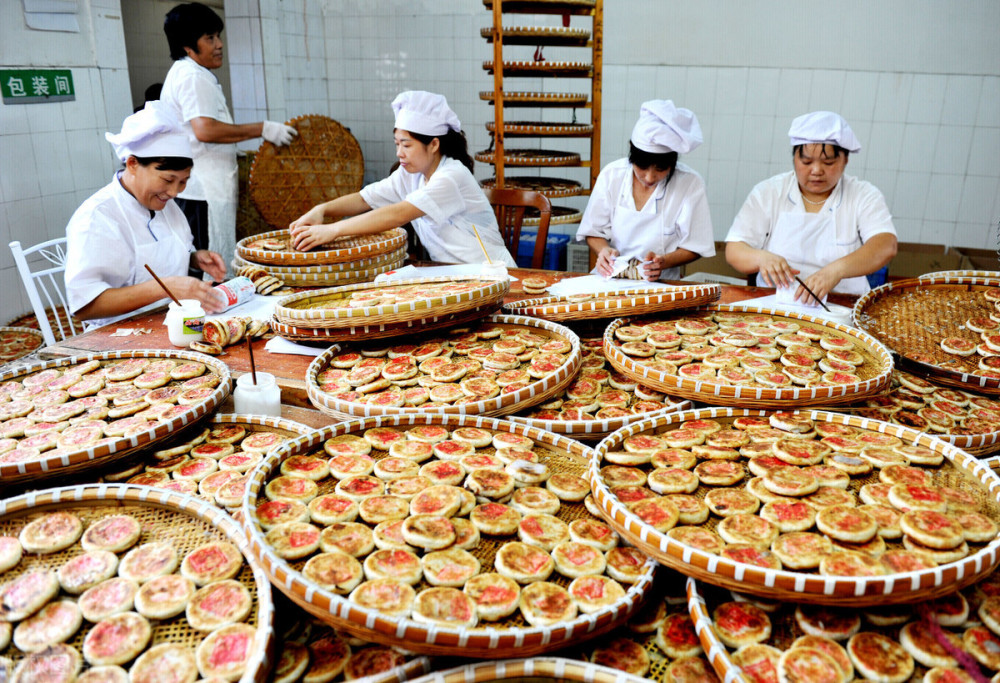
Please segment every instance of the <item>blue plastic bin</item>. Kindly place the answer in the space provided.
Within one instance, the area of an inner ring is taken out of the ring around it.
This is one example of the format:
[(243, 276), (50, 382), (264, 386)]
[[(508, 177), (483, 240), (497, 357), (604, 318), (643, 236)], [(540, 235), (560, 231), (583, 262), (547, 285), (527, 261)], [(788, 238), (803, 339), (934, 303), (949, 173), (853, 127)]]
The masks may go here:
[[(543, 268), (547, 270), (565, 270), (567, 244), (571, 241), (569, 235), (550, 235), (547, 238), (543, 264)], [(521, 231), (516, 261), (519, 267), (531, 268), (537, 235), (537, 231)]]

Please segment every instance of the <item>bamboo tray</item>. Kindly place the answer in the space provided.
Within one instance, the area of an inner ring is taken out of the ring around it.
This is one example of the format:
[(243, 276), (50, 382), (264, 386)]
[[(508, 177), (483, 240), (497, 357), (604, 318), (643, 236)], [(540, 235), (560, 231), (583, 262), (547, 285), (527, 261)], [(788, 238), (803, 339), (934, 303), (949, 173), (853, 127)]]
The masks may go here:
[(40, 331), (27, 327), (0, 327), (0, 365), (26, 356), (44, 345), (44, 338)]
[[(412, 426), (441, 425), (446, 428), (475, 427), (494, 433), (514, 433), (534, 440), (539, 458), (555, 471), (584, 476), (591, 451), (578, 442), (522, 425), (479, 417), (423, 414), (358, 420), (329, 426), (298, 438), (272, 453), (254, 470), (242, 511), (244, 527), (252, 552), (275, 586), (305, 610), (336, 628), (368, 641), (396, 646), (418, 653), (483, 658), (536, 655), (600, 635), (626, 619), (646, 597), (654, 576), (656, 564), (647, 560), (644, 573), (635, 584), (628, 586), (624, 597), (601, 610), (549, 627), (530, 627), (519, 614), (473, 628), (426, 625), (409, 618), (388, 618), (375, 609), (366, 608), (317, 586), (300, 572), (305, 560), (287, 561), (279, 558), (267, 543), (256, 519), (256, 508), (262, 497), (265, 484), (288, 457), (320, 451), (326, 439), (347, 434), (361, 434), (369, 428), (398, 428), (402, 432)], [(484, 535), (476, 547), (470, 549), (483, 564), (482, 571), (489, 571), (496, 552), (508, 539)], [(562, 503), (556, 515), (565, 521), (592, 517), (583, 503)], [(330, 477), (318, 482), (320, 496), (333, 489), (334, 479)], [(564, 577), (553, 573), (548, 580), (561, 585), (569, 584)], [(477, 455), (494, 453), (493, 446), (477, 449)], [(376, 460), (385, 456), (387, 452), (374, 450), (370, 453)], [(422, 580), (415, 588), (419, 593), (426, 585)]]
[[(402, 266), (404, 262), (401, 258), (397, 261), (390, 261), (366, 270), (346, 270), (323, 272), (300, 272), (278, 273), (269, 270), (270, 274), (281, 280), (286, 287), (330, 287), (373, 282), (378, 275), (394, 270)], [(231, 264), (235, 270), (248, 263), (237, 257)], [(287, 291), (280, 295), (287, 296)]]
[(515, 301), (504, 305), (504, 310), (511, 313), (532, 316), (554, 321), (565, 321), (599, 319), (644, 315), (670, 310), (696, 307), (716, 301), (721, 295), (721, 286), (716, 284), (674, 286), (664, 290), (627, 290), (617, 293), (599, 294), (590, 299), (578, 302), (570, 301), (564, 297), (555, 296)]
[(950, 280), (968, 278), (978, 278), (995, 279), (1000, 280), (1000, 271), (980, 270), (953, 270), (949, 271), (942, 271), (926, 273), (917, 277), (921, 280), (940, 280), (945, 279)]
[(947, 385), (993, 395), (1000, 395), (1000, 372), (991, 377), (978, 368), (979, 354), (963, 357), (947, 353), (941, 349), (940, 342), (944, 337), (959, 336), (980, 344), (980, 336), (964, 328), (966, 320), (974, 316), (987, 317), (998, 312), (981, 294), (986, 290), (1000, 286), (1000, 277), (963, 277), (946, 274), (939, 278), (909, 279), (888, 283), (873, 290), (858, 300), (853, 308), (853, 319), (856, 326), (871, 334), (899, 356), (901, 364), (912, 369), (918, 374), (926, 374)]
[[(504, 105), (511, 107), (542, 106), (551, 107), (559, 106), (568, 107), (581, 107), (587, 104), (590, 95), (583, 93), (553, 93), (522, 91), (518, 92), (505, 92), (503, 96)], [(495, 100), (494, 91), (480, 91), (479, 95), (480, 99), (491, 103)]]
[(20, 380), (41, 371), (53, 369), (61, 371), (89, 361), (113, 361), (134, 358), (169, 359), (203, 363), (210, 372), (218, 376), (220, 381), (208, 398), (169, 420), (161, 420), (153, 427), (129, 436), (102, 439), (94, 445), (81, 450), (45, 451), (42, 458), (18, 462), (0, 462), (0, 487), (24, 484), (62, 476), (77, 476), (86, 471), (114, 463), (133, 453), (138, 448), (158, 442), (175, 432), (199, 420), (210, 412), (229, 395), (232, 383), (229, 369), (223, 362), (206, 355), (187, 351), (165, 350), (132, 350), (107, 352), (43, 362), (0, 374), (0, 384)]
[[(579, 223), (582, 217), (582, 212), (571, 207), (556, 206), (552, 206), (552, 212), (550, 220), (550, 225)], [(536, 209), (528, 209), (522, 222), (522, 227), (537, 227), (540, 223), (540, 217)]]
[[(247, 555), (247, 544), (238, 524), (222, 511), (196, 498), (168, 491), (152, 491), (143, 487), (102, 484), (48, 489), (0, 501), (0, 535), (16, 535), (28, 518), (38, 517), (39, 512), (61, 511), (75, 513), (86, 526), (108, 515), (128, 514), (138, 519), (142, 527), (139, 544), (155, 540), (172, 543), (180, 557), (209, 541), (229, 541)], [(251, 561), (245, 560), (240, 573), (234, 578), (249, 589), (253, 600), (252, 612), (246, 621), (256, 629), (256, 638), (241, 683), (265, 683), (273, 663), (275, 640), (273, 625), (274, 613), (270, 587), (266, 574)], [(162, 620), (150, 620), (153, 630), (152, 643), (170, 642), (195, 648), (206, 635), (191, 628), (183, 614)], [(27, 570), (58, 568), (67, 560), (79, 554), (79, 546), (75, 544), (64, 550), (49, 554), (24, 554), (18, 565), (4, 574), (5, 581)], [(79, 652), (89, 625), (85, 625), (66, 642)], [(23, 655), (11, 644), (3, 654), (18, 661)], [(61, 593), (59, 599), (67, 599), (67, 594)]]
[[(554, 10), (560, 10), (563, 8), (594, 8), (597, 0), (507, 0), (504, 9), (511, 12), (522, 12), (526, 10), (536, 9), (541, 12), (543, 9)], [(492, 7), (492, 0), (483, 0), (483, 4), (487, 7)]]
[[(474, 402), (435, 407), (419, 405), (415, 407), (394, 407), (374, 405), (345, 399), (321, 390), (319, 375), (328, 368), (332, 359), (340, 353), (367, 350), (364, 346), (329, 349), (311, 362), (306, 375), (307, 393), (314, 406), (324, 413), (342, 419), (422, 413), (461, 415), (479, 415), (495, 417), (509, 414), (544, 401), (559, 394), (571, 381), (579, 369), (582, 359), (579, 337), (572, 331), (562, 326), (535, 318), (495, 315), (484, 319), (485, 324), (511, 330), (519, 328), (555, 340), (565, 340), (571, 347), (563, 363), (551, 374), (541, 379), (536, 379), (515, 391), (503, 392), (494, 397)], [(412, 340), (417, 344), (432, 342), (436, 337)], [(528, 360), (520, 365), (526, 368)]]
[[(504, 166), (530, 167), (539, 166), (576, 166), (580, 164), (580, 154), (553, 150), (518, 149), (504, 148)], [(490, 149), (475, 153), (475, 160), (484, 163), (494, 164), (496, 156), (494, 150)]]
[[(590, 38), (590, 31), (586, 29), (574, 28), (534, 26), (530, 27), (520, 26), (504, 26), (502, 30), (502, 43), (514, 45), (541, 45), (586, 46)], [(480, 35), (492, 44), (493, 38), (493, 27), (481, 28)]]
[[(887, 396), (891, 401), (901, 401), (900, 390), (906, 390), (899, 383), (900, 370), (894, 369), (892, 381), (892, 390), (863, 402), (847, 406), (843, 409), (853, 414), (886, 421), (924, 431), (975, 456), (991, 455), (1000, 449), (1000, 402), (985, 396), (966, 392), (967, 397), (992, 402), (990, 411), (970, 405), (959, 408), (953, 416), (956, 424), (953, 429), (941, 432), (911, 424), (915, 410), (911, 409), (903, 409), (899, 404), (890, 408), (885, 405)], [(967, 429), (958, 424), (965, 417), (959, 417), (958, 412), (967, 417), (976, 417), (972, 412), (978, 409), (986, 413), (997, 413), (991, 420), (997, 423), (988, 431)], [(918, 395), (924, 399), (926, 407), (933, 408), (932, 402), (940, 401), (953, 402), (948, 399), (955, 390), (940, 386), (934, 393)], [(914, 398), (914, 392), (907, 392), (907, 398)], [(905, 410), (898, 418), (896, 414)]]
[[(277, 434), (286, 441), (311, 431), (310, 427), (291, 420), (262, 415), (222, 413), (215, 415), (209, 420), (166, 439), (153, 448), (142, 449), (135, 462), (130, 458), (127, 468), (105, 473), (103, 481), (116, 482), (124, 480), (128, 484), (172, 490), (200, 497), (219, 507), (225, 507), (229, 513), (239, 509), (239, 505), (223, 505), (216, 496), (217, 490), (208, 488), (204, 483), (205, 479), (183, 481), (176, 476), (177, 469), (190, 459), (190, 450), (210, 440), (212, 428), (242, 426), (246, 431), (244, 436), (227, 442), (232, 444), (236, 453), (244, 452), (240, 444), (251, 434), (263, 432)], [(250, 467), (242, 479), (247, 480)], [(221, 467), (214, 472), (222, 471)]]
[[(576, 196), (582, 193), (583, 189), (580, 183), (569, 179), (540, 176), (536, 177), (524, 176), (506, 176), (504, 180), (504, 187), (508, 189), (519, 189), (537, 191), (550, 198), (556, 198)], [(485, 179), (480, 183), (483, 188), (494, 188), (496, 184), (496, 178)]]
[[(599, 473), (607, 453), (617, 448), (628, 437), (639, 434), (659, 434), (687, 420), (714, 419), (726, 427), (739, 416), (767, 416), (768, 412), (717, 408), (710, 408), (669, 415), (629, 425), (602, 441), (596, 448), (590, 471), (593, 494), (609, 522), (624, 538), (661, 563), (694, 578), (716, 585), (777, 600), (845, 606), (866, 606), (920, 601), (944, 595), (986, 576), (1000, 563), (1000, 538), (972, 549), (965, 558), (926, 570), (869, 577), (822, 576), (816, 573), (765, 568), (715, 555), (682, 543), (645, 524), (612, 493)], [(979, 512), (1000, 522), (1000, 479), (991, 469), (960, 450), (924, 433), (874, 420), (820, 411), (798, 411), (814, 421), (847, 425), (863, 431), (901, 438), (904, 443), (925, 446), (946, 458), (934, 478), (935, 484), (943, 483), (973, 494), (980, 505)], [(877, 472), (852, 478), (848, 489), (855, 494), (864, 482), (879, 481)], [(711, 516), (700, 526), (714, 531), (718, 518)], [(700, 483), (694, 497), (702, 498), (709, 488)], [(888, 549), (902, 547), (898, 541), (889, 541)]]
[(251, 199), (264, 220), (273, 227), (286, 226), (316, 205), (360, 190), (364, 179), (364, 160), (359, 143), (347, 128), (331, 118), (321, 115), (305, 115), (294, 118), (288, 122), (298, 133), (288, 145), (279, 147), (267, 141), (263, 142), (254, 157), (249, 176), (249, 191)]
[[(341, 263), (352, 263), (360, 259), (371, 259), (380, 255), (397, 251), (407, 245), (407, 235), (403, 228), (394, 228), (377, 234), (336, 238), (323, 249), (304, 252), (292, 250), (289, 243), (290, 233), (287, 229), (264, 233), (245, 238), (239, 241), (236, 246), (237, 255), (247, 261), (261, 265), (292, 266), (306, 266), (327, 265)], [(275, 240), (283, 244), (282, 250), (270, 250), (254, 246), (265, 240)]]
[(414, 683), (484, 683), (490, 681), (574, 681), (582, 683), (643, 683), (650, 679), (625, 673), (619, 670), (587, 662), (561, 657), (533, 657), (525, 659), (506, 659), (498, 661), (485, 661), (459, 666), (414, 679)]
[[(60, 323), (63, 328), (69, 330), (72, 321), (73, 328), (82, 330), (83, 326), (83, 322), (70, 315), (67, 308), (60, 306), (46, 308), (46, 313), (50, 324), (54, 330), (59, 329)], [(39, 330), (39, 323), (37, 317), (33, 312), (29, 312), (14, 318), (6, 323), (5, 327), (27, 327), (35, 330)]]
[[(505, 136), (547, 136), (570, 137), (588, 137), (593, 134), (594, 127), (590, 124), (576, 123), (564, 123), (566, 124), (528, 121), (504, 121), (503, 130)], [(491, 121), (486, 123), (486, 128), (491, 134), (496, 132), (496, 123)]]
[(388, 264), (393, 264), (404, 261), (407, 256), (406, 246), (393, 251), (377, 255), (370, 258), (363, 258), (346, 262), (321, 265), (301, 265), (285, 266), (261, 264), (244, 259), (238, 255), (234, 255), (233, 263), (239, 266), (261, 266), (270, 274), (283, 278), (288, 275), (340, 273), (369, 270)]
[(621, 351), (621, 342), (616, 339), (614, 331), (625, 325), (672, 320), (673, 318), (659, 316), (642, 320), (619, 319), (609, 325), (604, 336), (607, 356), (613, 367), (629, 377), (665, 393), (713, 405), (764, 408), (820, 406), (826, 407), (853, 402), (880, 392), (888, 386), (893, 363), (889, 352), (875, 339), (865, 332), (809, 315), (767, 309), (720, 305), (713, 305), (695, 310), (693, 314), (738, 313), (745, 317), (761, 314), (770, 316), (777, 322), (789, 322), (831, 333), (837, 332), (854, 343), (854, 349), (864, 357), (859, 382), (841, 385), (792, 386), (784, 388), (777, 388), (754, 385), (726, 385), (706, 380), (695, 380), (664, 372), (632, 358)]
[[(591, 64), (583, 62), (533, 61), (504, 61), (502, 65), (503, 73), (505, 77), (523, 76), (590, 77), (594, 71)], [(493, 73), (495, 63), (491, 60), (483, 62), (483, 69), (489, 73)]]

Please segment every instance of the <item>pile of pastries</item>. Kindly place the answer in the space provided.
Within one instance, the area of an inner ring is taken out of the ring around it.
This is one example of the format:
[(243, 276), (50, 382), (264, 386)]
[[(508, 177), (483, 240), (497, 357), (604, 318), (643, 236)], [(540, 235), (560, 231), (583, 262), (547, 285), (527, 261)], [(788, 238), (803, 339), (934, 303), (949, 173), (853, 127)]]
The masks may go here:
[(417, 284), (413, 285), (388, 285), (380, 287), (367, 287), (344, 293), (340, 296), (322, 297), (316, 300), (293, 304), (294, 308), (332, 310), (377, 307), (411, 303), (418, 301), (456, 296), (483, 289), (493, 282), (476, 280)]

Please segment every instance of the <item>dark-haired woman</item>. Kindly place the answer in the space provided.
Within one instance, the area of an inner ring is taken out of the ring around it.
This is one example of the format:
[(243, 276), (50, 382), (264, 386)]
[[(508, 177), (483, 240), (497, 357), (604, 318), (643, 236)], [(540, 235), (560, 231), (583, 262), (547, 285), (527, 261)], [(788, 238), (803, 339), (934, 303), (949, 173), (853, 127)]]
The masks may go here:
[(696, 117), (690, 110), (675, 107), (671, 100), (652, 100), (643, 104), (631, 135), (629, 157), (612, 162), (602, 169), (595, 184), (576, 236), (578, 241), (586, 240), (597, 259), (595, 272), (606, 277), (624, 272), (630, 261), (640, 261), (639, 276), (650, 281), (680, 278), (680, 265), (715, 254), (713, 231), (704, 182), (698, 173), (678, 161), (678, 154), (692, 151), (702, 143), (702, 133)]
[(795, 118), (789, 130), (794, 170), (767, 179), (754, 187), (735, 219), (727, 237), (726, 258), (733, 267), (746, 274), (759, 273), (761, 282), (771, 287), (794, 289), (794, 300), (814, 305), (810, 295), (793, 278), (799, 273), (810, 290), (821, 299), (831, 292), (861, 295), (870, 290), (865, 276), (885, 266), (896, 254), (897, 240), (891, 216), (882, 193), (872, 184), (844, 174), (850, 153), (860, 152), (861, 145), (851, 128), (841, 116), (833, 112), (817, 111)]
[[(397, 96), (392, 104), (395, 115), (394, 139), (399, 166), (389, 177), (364, 187), (361, 191), (318, 205), (289, 225), (295, 248), (305, 251), (343, 236), (378, 233), (411, 222), (432, 260), (447, 263), (482, 263), (486, 259), (475, 235), (477, 230), (491, 261), (515, 265), (503, 241), (492, 208), (471, 172), (473, 166), (459, 120), (442, 95), (421, 91), (406, 91)], [(324, 225), (326, 218), (341, 219)]]
[(67, 226), (67, 257), (64, 277), (71, 312), (92, 327), (107, 324), (148, 306), (162, 303), (164, 292), (145, 269), (146, 263), (157, 273), (178, 299), (198, 299), (208, 313), (222, 311), (223, 303), (211, 284), (187, 275), (189, 267), (195, 267), (218, 279), (224, 278), (226, 268), (219, 254), (205, 250), (194, 250), (191, 232), (186, 219), (173, 200), (184, 187), (192, 170), (191, 148), (187, 136), (168, 107), (156, 100), (125, 120), (120, 134), (105, 134), (124, 166), (109, 184), (87, 199), (74, 213)]

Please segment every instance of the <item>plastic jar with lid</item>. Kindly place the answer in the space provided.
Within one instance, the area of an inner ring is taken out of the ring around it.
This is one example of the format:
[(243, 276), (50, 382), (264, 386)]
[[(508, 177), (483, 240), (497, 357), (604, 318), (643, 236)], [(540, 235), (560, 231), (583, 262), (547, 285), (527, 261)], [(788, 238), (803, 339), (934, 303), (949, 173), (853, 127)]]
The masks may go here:
[(169, 303), (165, 324), (168, 328), (168, 337), (171, 344), (178, 347), (187, 347), (190, 343), (203, 341), (203, 331), (205, 319), (205, 312), (200, 302), (195, 299), (182, 299), (179, 306), (173, 302)]
[(254, 384), (253, 373), (246, 373), (238, 377), (233, 395), (236, 414), (253, 414), (281, 417), (281, 392), (272, 373), (256, 372), (257, 384)]

